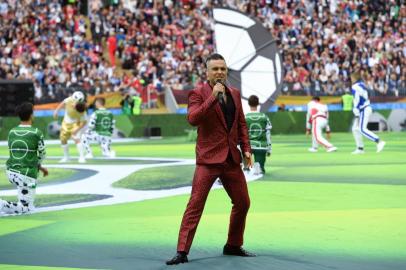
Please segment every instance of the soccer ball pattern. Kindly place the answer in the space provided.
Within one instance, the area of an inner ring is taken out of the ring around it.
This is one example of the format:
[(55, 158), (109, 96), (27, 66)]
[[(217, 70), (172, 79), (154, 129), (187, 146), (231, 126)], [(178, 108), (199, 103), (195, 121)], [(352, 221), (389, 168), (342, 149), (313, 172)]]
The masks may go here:
[(242, 93), (243, 105), (244, 109), (248, 108), (247, 100), (250, 95), (257, 95), (261, 106), (261, 111), (268, 111), (279, 94), (282, 84), (283, 73), (282, 64), (282, 59), (278, 51), (277, 45), (271, 34), (260, 23), (240, 12), (235, 10), (220, 8), (215, 8), (213, 14), (215, 21), (215, 33), (217, 52), (223, 55), (229, 68), (229, 74), (228, 78), (231, 85), (240, 89)]
[(76, 101), (79, 102), (83, 102), (85, 98), (84, 94), (80, 91), (76, 91), (72, 94), (72, 98)]
[(60, 133), (61, 127), (61, 125), (57, 122), (59, 121), (54, 121), (50, 123), (49, 123), (47, 127), (47, 132), (49, 136), (49, 137), (54, 138), (58, 138)]

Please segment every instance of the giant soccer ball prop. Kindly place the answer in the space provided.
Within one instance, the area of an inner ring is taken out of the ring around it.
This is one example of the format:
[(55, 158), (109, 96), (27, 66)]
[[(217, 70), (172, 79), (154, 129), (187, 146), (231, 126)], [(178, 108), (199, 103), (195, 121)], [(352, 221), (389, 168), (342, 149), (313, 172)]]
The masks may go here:
[(281, 89), (283, 76), (282, 59), (278, 51), (276, 41), (265, 27), (260, 23), (240, 12), (235, 10), (223, 8), (216, 8), (212, 11), (215, 22), (215, 36), (217, 52), (225, 58), (229, 71), (228, 79), (230, 84), (240, 89), (242, 93), (243, 104), (244, 110), (248, 107), (247, 100), (251, 95), (257, 95), (261, 106), (261, 111), (266, 112), (273, 104)]

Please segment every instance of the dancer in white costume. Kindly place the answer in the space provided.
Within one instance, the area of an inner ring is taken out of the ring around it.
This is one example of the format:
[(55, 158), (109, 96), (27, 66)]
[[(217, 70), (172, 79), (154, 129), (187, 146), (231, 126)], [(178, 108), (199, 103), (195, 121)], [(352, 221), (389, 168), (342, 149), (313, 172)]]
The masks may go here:
[(326, 148), (326, 152), (333, 152), (337, 150), (337, 147), (333, 146), (328, 140), (323, 137), (323, 130), (326, 129), (327, 134), (328, 138), (330, 133), (330, 128), (328, 124), (328, 109), (326, 105), (320, 102), (320, 98), (316, 96), (312, 98), (312, 100), (308, 103), (307, 107), (306, 124), (306, 134), (309, 135), (311, 129), (312, 137), (312, 147), (308, 149), (311, 152), (318, 152), (318, 146), (321, 145)]

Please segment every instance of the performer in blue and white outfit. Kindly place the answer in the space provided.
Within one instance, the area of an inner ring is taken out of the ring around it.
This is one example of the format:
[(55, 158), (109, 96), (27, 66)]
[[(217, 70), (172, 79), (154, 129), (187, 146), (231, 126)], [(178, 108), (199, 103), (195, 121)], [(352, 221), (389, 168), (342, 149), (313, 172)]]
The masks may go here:
[(377, 152), (381, 152), (385, 146), (385, 142), (381, 140), (378, 136), (367, 128), (368, 121), (372, 113), (367, 88), (364, 83), (361, 79), (360, 73), (355, 72), (351, 75), (351, 79), (353, 83), (352, 88), (352, 95), (354, 96), (353, 103), (353, 111), (355, 118), (353, 123), (352, 130), (355, 140), (357, 149), (351, 153), (354, 154), (364, 154), (364, 145), (362, 136), (364, 136), (377, 144)]

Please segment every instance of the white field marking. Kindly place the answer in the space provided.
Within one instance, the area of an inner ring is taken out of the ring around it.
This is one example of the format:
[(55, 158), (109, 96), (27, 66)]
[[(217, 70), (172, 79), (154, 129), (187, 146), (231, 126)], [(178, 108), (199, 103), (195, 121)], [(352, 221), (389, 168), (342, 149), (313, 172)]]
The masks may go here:
[[(98, 171), (95, 175), (77, 181), (44, 186), (42, 187), (40, 182), (36, 190), (36, 194), (80, 194), (109, 195), (113, 197), (100, 200), (56, 206), (38, 208), (32, 213), (37, 213), (61, 210), (108, 205), (133, 202), (168, 197), (177, 195), (188, 194), (191, 192), (191, 186), (170, 189), (158, 190), (136, 190), (113, 187), (112, 184), (139, 170), (147, 168), (189, 165), (195, 165), (195, 159), (189, 159), (154, 158), (128, 157), (117, 157), (112, 159), (129, 160), (140, 160), (161, 161), (161, 163), (153, 164), (129, 165), (106, 165), (102, 164), (98, 165), (92, 164), (56, 164), (48, 165), (45, 167), (54, 168), (87, 169)], [(16, 195), (16, 189), (0, 191), (0, 196), (8, 196)], [(254, 175), (250, 173), (245, 174), (247, 181), (253, 181), (262, 177), (262, 175)], [(213, 185), (213, 189), (223, 188), (217, 182)], [(52, 158), (62, 158), (60, 157), (49, 157)]]

